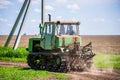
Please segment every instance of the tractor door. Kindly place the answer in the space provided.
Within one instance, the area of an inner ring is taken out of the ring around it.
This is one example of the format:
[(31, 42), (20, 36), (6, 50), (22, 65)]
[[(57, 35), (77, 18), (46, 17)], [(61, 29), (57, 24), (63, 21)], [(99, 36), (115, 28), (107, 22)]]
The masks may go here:
[(50, 50), (54, 49), (55, 41), (55, 24), (50, 22), (49, 22), (45, 23), (45, 24), (43, 28), (42, 38), (40, 44), (41, 47), (46, 50)]

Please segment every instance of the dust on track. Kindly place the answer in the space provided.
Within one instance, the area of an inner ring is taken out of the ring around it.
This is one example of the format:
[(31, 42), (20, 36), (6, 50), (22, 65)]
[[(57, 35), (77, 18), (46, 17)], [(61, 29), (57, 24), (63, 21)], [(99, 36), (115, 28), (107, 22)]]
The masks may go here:
[[(70, 72), (65, 75), (68, 75), (69, 76), (69, 80), (120, 80), (120, 69), (107, 69), (103, 68), (105, 69), (101, 68), (93, 68), (89, 71), (79, 72)], [(30, 68), (27, 64), (26, 62), (18, 62), (4, 61), (0, 61), (0, 66), (4, 66), (9, 67), (10, 66), (17, 67)]]

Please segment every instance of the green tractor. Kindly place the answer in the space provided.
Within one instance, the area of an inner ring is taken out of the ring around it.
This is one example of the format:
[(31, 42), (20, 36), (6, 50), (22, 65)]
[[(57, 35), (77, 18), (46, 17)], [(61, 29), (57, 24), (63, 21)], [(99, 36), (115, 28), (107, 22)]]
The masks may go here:
[[(28, 50), (30, 54), (28, 55), (27, 60), (29, 66), (34, 69), (46, 70), (51, 71), (63, 72), (74, 71), (89, 70), (91, 66), (92, 62), (92, 59), (95, 54), (92, 51), (92, 47), (91, 42), (88, 44), (84, 46), (81, 45), (81, 38), (79, 34), (79, 27), (80, 23), (79, 22), (67, 21), (60, 21), (52, 22), (51, 20), (51, 16), (49, 13), (49, 22), (45, 22), (44, 17), (44, 1), (46, 0), (41, 0), (41, 16), (40, 33), (40, 37), (36, 38), (30, 38), (29, 41), (29, 45), (27, 49)], [(20, 26), (17, 37), (16, 38), (15, 43), (13, 48), (16, 49), (20, 41), (21, 36), (26, 18), (26, 16), (29, 10), (29, 6), (30, 6), (32, 0), (24, 0), (23, 6), (22, 6), (17, 18), (9, 35), (7, 40), (5, 44), (5, 46), (8, 46), (16, 29), (18, 25), (18, 23), (21, 23)], [(22, 19), (22, 21), (19, 20)]]
[(33, 69), (45, 70), (59, 72), (77, 71), (85, 70), (89, 70), (92, 64), (92, 59), (95, 54), (92, 51), (92, 47), (91, 42), (88, 44), (84, 46), (81, 46), (81, 38), (79, 34), (79, 27), (80, 23), (79, 22), (65, 21), (59, 21), (55, 22), (45, 22), (44, 25), (40, 25), (40, 32), (41, 36), (38, 38), (31, 38), (29, 39), (29, 43), (28, 50), (30, 54), (28, 55), (27, 60), (29, 66)]

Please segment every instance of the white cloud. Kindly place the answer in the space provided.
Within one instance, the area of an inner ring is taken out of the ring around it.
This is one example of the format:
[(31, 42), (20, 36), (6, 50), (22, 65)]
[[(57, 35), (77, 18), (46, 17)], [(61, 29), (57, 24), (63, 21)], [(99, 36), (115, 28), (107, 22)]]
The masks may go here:
[(41, 4), (41, 0), (33, 0), (33, 2), (32, 0), (33, 4)]
[(76, 21), (78, 20), (74, 17), (73, 16), (72, 21)]
[(96, 22), (105, 22), (105, 19), (103, 18), (95, 18), (91, 21)]
[(120, 3), (120, 1), (118, 0), (56, 0), (57, 4), (65, 4), (66, 5), (73, 4), (73, 3), (78, 5), (81, 6), (88, 6), (101, 5), (110, 5), (116, 3)]
[(45, 8), (47, 10), (54, 10), (54, 8), (52, 6), (48, 5), (46, 5)]
[(100, 19), (101, 22), (105, 22), (105, 19), (103, 18)]
[(4, 18), (0, 18), (0, 22), (8, 22), (8, 20)]
[(72, 2), (70, 3), (77, 2), (77, 4), (81, 5), (80, 6), (93, 5), (108, 5), (112, 4), (116, 2), (119, 2), (119, 0), (72, 0), (74, 1), (70, 1)]
[(9, 8), (7, 7), (14, 4), (9, 0), (0, 0), (0, 9), (1, 9)]
[(8, 27), (12, 27), (12, 24), (8, 23), (7, 25)]
[[(30, 1), (34, 4), (38, 4), (42, 2), (39, 0), (32, 0)], [(26, 0), (18, 0), (19, 3), (22, 3)]]
[(65, 3), (69, 1), (67, 0), (56, 0), (56, 2), (63, 3)]
[(57, 18), (56, 16), (57, 20), (61, 20), (62, 18), (62, 16), (57, 16)]
[(36, 19), (32, 19), (31, 21), (32, 23), (36, 23), (38, 21)]
[(78, 5), (74, 3), (75, 4), (71, 4), (67, 5), (67, 8), (73, 10), (73, 11), (76, 10), (80, 9), (79, 5)]
[(34, 10), (35, 12), (40, 13), (41, 12), (40, 9), (36, 8)]
[(16, 14), (20, 13), (19, 12), (19, 10), (16, 10)]
[(25, 1), (23, 0), (18, 0), (19, 3), (23, 3)]

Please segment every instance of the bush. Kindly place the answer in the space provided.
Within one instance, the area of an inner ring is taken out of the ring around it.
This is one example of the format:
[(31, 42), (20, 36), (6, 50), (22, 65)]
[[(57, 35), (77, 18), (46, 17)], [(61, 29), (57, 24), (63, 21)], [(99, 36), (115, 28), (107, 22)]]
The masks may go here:
[(14, 51), (12, 47), (4, 47), (0, 46), (0, 57), (8, 57), (21, 58), (25, 57), (29, 54), (28, 53), (25, 48), (26, 47), (20, 47), (15, 50)]

